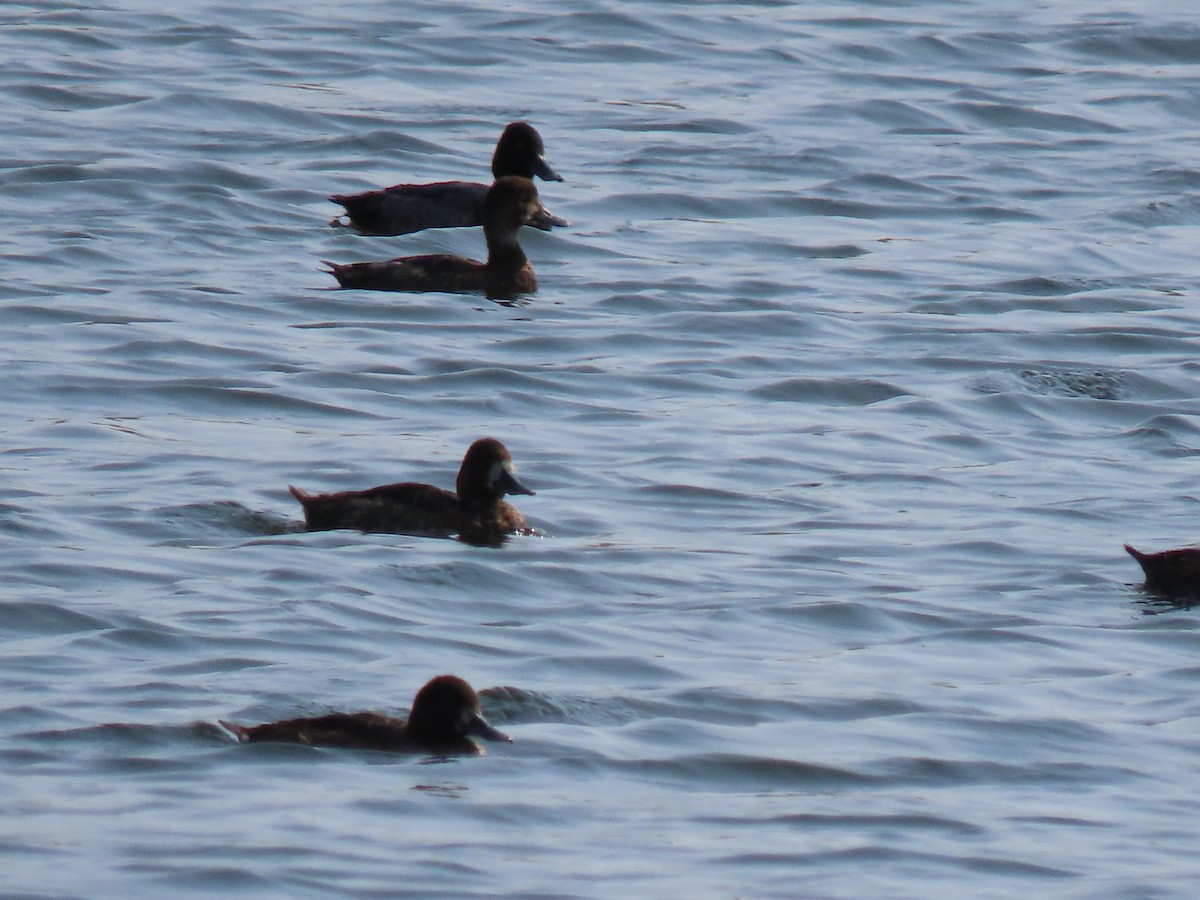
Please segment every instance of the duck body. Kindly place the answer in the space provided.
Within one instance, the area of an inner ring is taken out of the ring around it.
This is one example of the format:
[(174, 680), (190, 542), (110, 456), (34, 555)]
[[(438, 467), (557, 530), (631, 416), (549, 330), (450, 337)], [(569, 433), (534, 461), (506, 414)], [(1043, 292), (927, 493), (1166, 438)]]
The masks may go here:
[(536, 275), (519, 242), (518, 233), (523, 224), (544, 211), (532, 182), (519, 176), (507, 176), (497, 180), (485, 193), (484, 234), (488, 250), (487, 262), (446, 254), (401, 257), (385, 261), (344, 264), (326, 262), (341, 288), (410, 292), (482, 293), (492, 299), (512, 299), (518, 295), (536, 291), (538, 284)]
[(308, 531), (352, 529), (370, 533), (389, 533), (444, 537), (456, 534), (471, 536), (504, 535), (514, 533), (525, 527), (525, 517), (509, 503), (502, 501), (472, 505), (465, 503), (458, 494), (430, 485), (418, 483), (397, 483), (363, 490), (312, 495), (294, 487), (288, 489), (303, 506)]
[(482, 294), (492, 299), (512, 299), (520, 295), (536, 292), (538, 285), (536, 275), (527, 259), (489, 260), (490, 264), (449, 254), (429, 254), (382, 261), (345, 264), (326, 263), (341, 288), (420, 293), (433, 292)]
[[(351, 195), (336, 195), (330, 198), (346, 208), (351, 227), (368, 236), (395, 236), (436, 228), (477, 227), (484, 224), (485, 199), (490, 185), (463, 181), (448, 181), (438, 183), (402, 185)], [(554, 227), (567, 227), (569, 223), (543, 207), (523, 224), (548, 232)]]
[(1145, 576), (1145, 587), (1152, 592), (1179, 597), (1200, 597), (1200, 548), (1183, 548), (1151, 553), (1144, 553), (1127, 544), (1123, 547), (1140, 564)]
[[(345, 207), (349, 226), (365, 235), (378, 236), (392, 236), (412, 233), (431, 228), (473, 227), (482, 225), (484, 202), (488, 185), (461, 181), (448, 181), (428, 184), (403, 184), (353, 195), (333, 195), (329, 199)], [(333, 224), (342, 224), (336, 218)]]
[[(389, 236), (406, 234), (432, 228), (471, 227), (482, 225), (485, 219), (485, 199), (489, 185), (463, 181), (446, 181), (428, 184), (402, 184), (352, 195), (333, 195), (329, 199), (345, 208), (347, 223), (335, 218), (334, 224), (344, 224), (366, 235)], [(547, 181), (564, 180), (545, 162), (543, 141), (536, 129), (526, 123), (517, 122), (508, 124), (498, 141), (492, 160), (493, 179), (515, 176), (531, 179), (535, 176)], [(524, 223), (545, 230), (568, 223), (544, 209)]]
[(477, 693), (462, 679), (450, 674), (431, 679), (417, 694), (409, 718), (405, 720), (370, 712), (336, 713), (315, 717), (299, 718), (253, 726), (244, 726), (222, 720), (221, 724), (242, 743), (283, 742), (319, 746), (444, 755), (477, 755), (482, 752), (472, 737), (493, 741), (511, 742), (510, 738), (494, 728), (482, 717)]
[(465, 455), (456, 481), (457, 493), (426, 484), (407, 482), (385, 485), (364, 490), (322, 494), (310, 494), (295, 487), (288, 488), (302, 506), (308, 530), (356, 529), (364, 532), (410, 534), (441, 537), (457, 536), (470, 543), (494, 544), (525, 527), (525, 517), (502, 498), (507, 494), (534, 494), (514, 477), (510, 454), (503, 444), (493, 438), (483, 438), (473, 443)]

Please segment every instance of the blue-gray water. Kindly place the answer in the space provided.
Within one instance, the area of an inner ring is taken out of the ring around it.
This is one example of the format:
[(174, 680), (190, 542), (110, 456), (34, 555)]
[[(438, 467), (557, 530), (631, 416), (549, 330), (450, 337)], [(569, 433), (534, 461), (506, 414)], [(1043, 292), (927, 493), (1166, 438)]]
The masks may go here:
[[(1196, 281), (1200, 217), (1200, 25), (1193, 3), (683, 3), (679, 2), (172, 4), (133, 1), (0, 6), (1, 361), (0, 524), (0, 893), (37, 897), (230, 896), (1194, 897), (1200, 757), (1200, 612), (1152, 603), (1122, 542), (1154, 551), (1200, 539), (1200, 375)], [(522, 235), (543, 287), (515, 308), (465, 296), (333, 292), (318, 263), (432, 252), (483, 253), (478, 230), (366, 239), (328, 228), (330, 195), (412, 180), (483, 179), (499, 129), (516, 118), (536, 124), (565, 183), (539, 187), (571, 229)], [(450, 486), (465, 446), (483, 434), (504, 440), (536, 495), (516, 500), (543, 535), (484, 550), (445, 540), (296, 531), (300, 514), (285, 485), (328, 491), (412, 479)], [(448, 763), (288, 746), (236, 746), (211, 725), (361, 708), (403, 712), (420, 683), (446, 670), (468, 678), (514, 744)]]

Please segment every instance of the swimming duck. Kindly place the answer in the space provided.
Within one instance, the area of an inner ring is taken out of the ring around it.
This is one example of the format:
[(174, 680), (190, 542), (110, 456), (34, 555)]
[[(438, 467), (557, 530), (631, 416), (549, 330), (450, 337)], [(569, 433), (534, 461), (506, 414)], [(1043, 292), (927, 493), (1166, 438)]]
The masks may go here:
[(366, 532), (408, 534), (447, 537), (457, 534), (462, 541), (490, 545), (501, 543), (505, 535), (524, 529), (526, 521), (520, 512), (503, 500), (505, 494), (535, 494), (514, 477), (511, 454), (501, 442), (492, 438), (480, 438), (468, 448), (458, 473), (455, 493), (431, 485), (418, 483), (396, 483), (365, 490), (313, 495), (290, 485), (289, 490), (302, 505), (308, 530), (356, 529)]
[(507, 176), (496, 181), (487, 191), (484, 215), (484, 234), (488, 250), (487, 263), (448, 254), (436, 254), (396, 258), (388, 261), (339, 264), (325, 261), (340, 287), (387, 291), (484, 293), (489, 299), (510, 300), (521, 294), (535, 291), (538, 285), (536, 276), (518, 240), (519, 229), (542, 208), (536, 190), (530, 179), (514, 176)]
[[(336, 217), (331, 224), (345, 224), (367, 235), (389, 236), (406, 234), (430, 228), (480, 226), (484, 221), (484, 202), (488, 185), (461, 181), (448, 181), (429, 184), (402, 184), (354, 195), (333, 195), (328, 199), (345, 207), (348, 224)], [(543, 141), (539, 133), (525, 122), (514, 122), (506, 127), (496, 146), (492, 161), (492, 177), (518, 176), (531, 179), (536, 176), (547, 181), (564, 180), (545, 162)], [(566, 221), (541, 208), (525, 223), (543, 230), (568, 225)]]
[(1200, 548), (1184, 548), (1144, 554), (1127, 544), (1123, 547), (1141, 566), (1145, 575), (1145, 585), (1148, 591), (1177, 596), (1200, 596)]
[(339, 713), (251, 726), (244, 726), (222, 720), (220, 724), (236, 736), (240, 743), (263, 742), (284, 742), (323, 746), (443, 755), (479, 755), (483, 751), (470, 737), (492, 741), (512, 743), (511, 738), (494, 728), (482, 717), (478, 696), (466, 681), (454, 675), (442, 675), (426, 683), (415, 696), (408, 721), (371, 712)]

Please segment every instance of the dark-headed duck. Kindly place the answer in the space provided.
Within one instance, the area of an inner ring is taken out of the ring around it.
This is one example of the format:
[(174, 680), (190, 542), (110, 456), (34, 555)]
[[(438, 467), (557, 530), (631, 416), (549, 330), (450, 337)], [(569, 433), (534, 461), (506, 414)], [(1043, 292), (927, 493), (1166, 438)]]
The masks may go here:
[(487, 191), (484, 219), (484, 234), (488, 251), (487, 263), (448, 254), (439, 254), (403, 257), (386, 261), (345, 264), (326, 263), (342, 288), (413, 292), (457, 292), (484, 293), (489, 299), (510, 300), (521, 294), (536, 291), (538, 285), (535, 273), (519, 243), (518, 233), (522, 225), (541, 208), (536, 189), (529, 179), (516, 176), (507, 176), (496, 181)]
[(1200, 597), (1200, 548), (1185, 548), (1168, 550), (1155, 553), (1143, 553), (1126, 544), (1125, 549), (1140, 565), (1144, 572), (1146, 589), (1152, 592), (1175, 596)]
[[(345, 207), (348, 226), (368, 235), (388, 236), (405, 234), (431, 228), (463, 227), (478, 226), (484, 223), (484, 203), (488, 184), (450, 181), (428, 184), (404, 184), (353, 195), (333, 195), (330, 200)], [(492, 161), (492, 177), (518, 176), (530, 179), (536, 176), (547, 181), (564, 180), (545, 162), (543, 139), (533, 127), (523, 122), (514, 122), (506, 127), (497, 144)], [(546, 231), (553, 226), (567, 226), (567, 222), (541, 208), (525, 223)], [(338, 217), (332, 224), (343, 224)]]
[(240, 743), (263, 742), (284, 742), (323, 746), (444, 755), (479, 755), (483, 750), (470, 738), (512, 743), (510, 738), (494, 728), (482, 717), (477, 693), (462, 678), (450, 675), (442, 675), (431, 680), (417, 693), (408, 719), (404, 720), (371, 712), (339, 713), (251, 726), (243, 726), (222, 720), (221, 724), (237, 737)]
[(455, 535), (469, 543), (492, 545), (500, 543), (505, 536), (525, 528), (525, 520), (521, 513), (502, 499), (507, 494), (534, 494), (514, 477), (511, 454), (499, 440), (483, 438), (474, 442), (465, 453), (457, 478), (455, 494), (432, 485), (417, 483), (397, 483), (364, 490), (314, 495), (290, 486), (289, 490), (303, 506), (308, 530), (357, 529), (365, 532), (411, 534), (444, 537)]

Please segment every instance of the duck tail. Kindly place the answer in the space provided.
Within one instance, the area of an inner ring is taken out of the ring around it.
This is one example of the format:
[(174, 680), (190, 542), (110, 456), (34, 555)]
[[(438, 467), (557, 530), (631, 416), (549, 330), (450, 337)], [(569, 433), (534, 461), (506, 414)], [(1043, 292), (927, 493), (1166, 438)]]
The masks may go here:
[(340, 288), (346, 288), (346, 273), (353, 268), (351, 265), (338, 264), (327, 260), (320, 260), (326, 268), (320, 270), (333, 276), (338, 282)]
[(1124, 548), (1138, 563), (1146, 574), (1150, 574), (1147, 566), (1150, 555), (1137, 550), (1129, 544), (1125, 544)]
[(312, 495), (300, 488), (290, 485), (289, 484), (288, 490), (296, 500), (303, 504), (308, 500), (312, 498)]
[(224, 720), (219, 720), (217, 722), (236, 738), (239, 743), (246, 743), (249, 739), (249, 733), (246, 727)]

